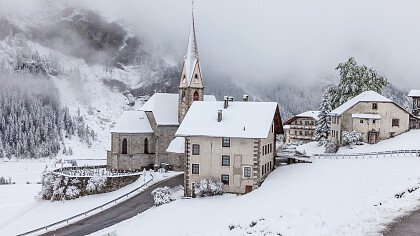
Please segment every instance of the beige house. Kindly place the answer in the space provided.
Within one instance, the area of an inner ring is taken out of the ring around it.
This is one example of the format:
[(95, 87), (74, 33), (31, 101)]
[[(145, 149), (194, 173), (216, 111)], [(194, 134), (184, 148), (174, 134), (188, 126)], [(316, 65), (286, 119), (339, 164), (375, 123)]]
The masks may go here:
[(175, 136), (185, 138), (186, 155), (185, 190), (185, 196), (193, 196), (193, 190), (196, 183), (203, 179), (212, 178), (223, 182), (223, 191), (233, 193), (247, 193), (259, 187), (269, 173), (273, 170), (275, 153), (276, 135), (283, 132), (278, 104), (274, 102), (249, 102), (245, 101), (239, 102), (229, 101), (226, 97), (224, 102), (194, 102), (177, 132)]
[(302, 142), (307, 143), (315, 140), (315, 130), (317, 127), (318, 116), (320, 112), (318, 111), (308, 111), (303, 113), (302, 113), (295, 116), (286, 121), (284, 124), (286, 143), (291, 143)]
[(202, 76), (198, 53), (195, 31), (194, 18), (192, 20), (187, 51), (183, 64), (179, 87), (179, 91), (177, 94), (165, 93), (155, 93), (140, 109), (140, 111), (126, 111), (116, 123), (115, 128), (111, 130), (111, 149), (107, 153), (107, 166), (111, 169), (126, 170), (141, 169), (152, 166), (156, 164), (166, 163), (172, 166), (174, 170), (184, 170), (185, 166), (185, 153), (175, 153), (169, 149), (171, 142), (179, 143), (174, 140), (175, 133), (191, 105), (196, 101), (217, 101), (214, 95), (204, 95), (204, 81)]
[(408, 95), (409, 98), (410, 96), (413, 100), (412, 113), (413, 114), (410, 118), (410, 127), (413, 129), (419, 129), (420, 127), (420, 90), (411, 90)]
[(373, 91), (366, 91), (351, 99), (331, 112), (331, 128), (330, 141), (342, 145), (344, 144), (342, 137), (343, 131), (356, 131), (362, 134), (363, 141), (372, 144), (384, 139), (387, 139), (405, 132), (410, 129), (409, 125), (410, 113), (391, 100)]

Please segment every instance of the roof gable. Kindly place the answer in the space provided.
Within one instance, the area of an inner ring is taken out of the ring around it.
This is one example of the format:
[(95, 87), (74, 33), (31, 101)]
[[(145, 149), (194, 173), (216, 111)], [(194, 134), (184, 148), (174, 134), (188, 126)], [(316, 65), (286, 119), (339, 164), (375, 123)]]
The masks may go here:
[(153, 133), (150, 123), (144, 111), (124, 111), (121, 116), (117, 121), (115, 127), (110, 131), (113, 133)]
[[(201, 136), (220, 137), (253, 138), (267, 138), (270, 131), (271, 125), (275, 116), (278, 106), (276, 102), (230, 102), (228, 108), (224, 109), (223, 106), (223, 102), (198, 101), (193, 103), (179, 128), (176, 133), (176, 136)], [(218, 110), (222, 110), (222, 119), (219, 123), (217, 120)]]
[(366, 91), (354, 97), (332, 111), (331, 110), (331, 114), (337, 115), (341, 115), (342, 114), (360, 102), (392, 102), (393, 104), (393, 101), (373, 91)]

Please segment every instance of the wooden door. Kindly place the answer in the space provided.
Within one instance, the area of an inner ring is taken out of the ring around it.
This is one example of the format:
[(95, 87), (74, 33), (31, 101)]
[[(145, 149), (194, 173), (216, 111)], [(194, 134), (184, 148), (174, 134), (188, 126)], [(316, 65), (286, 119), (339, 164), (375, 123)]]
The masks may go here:
[(250, 185), (246, 185), (245, 188), (245, 193), (248, 193), (252, 191), (252, 186)]
[(373, 144), (377, 143), (378, 137), (378, 133), (376, 132), (370, 132), (369, 134), (369, 138), (368, 142), (369, 144)]

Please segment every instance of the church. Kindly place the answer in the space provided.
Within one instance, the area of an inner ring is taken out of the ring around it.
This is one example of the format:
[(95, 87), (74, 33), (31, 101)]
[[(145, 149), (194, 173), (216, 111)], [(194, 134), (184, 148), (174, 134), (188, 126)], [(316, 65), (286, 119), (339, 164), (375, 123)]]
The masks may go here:
[(186, 155), (182, 153), (172, 153), (166, 151), (170, 144), (174, 139), (175, 133), (182, 122), (190, 107), (194, 101), (214, 101), (217, 99), (212, 95), (204, 95), (204, 91), (205, 87), (200, 64), (195, 28), (194, 15), (192, 15), (192, 19), (186, 57), (185, 55), (179, 86), (179, 94), (165, 93), (156, 93), (141, 107), (139, 111), (125, 111), (116, 123), (115, 127), (111, 131), (111, 150), (107, 152), (107, 164), (108, 168), (118, 170), (138, 170), (158, 164), (165, 163), (170, 165), (175, 170), (184, 170), (185, 161), (182, 157)]

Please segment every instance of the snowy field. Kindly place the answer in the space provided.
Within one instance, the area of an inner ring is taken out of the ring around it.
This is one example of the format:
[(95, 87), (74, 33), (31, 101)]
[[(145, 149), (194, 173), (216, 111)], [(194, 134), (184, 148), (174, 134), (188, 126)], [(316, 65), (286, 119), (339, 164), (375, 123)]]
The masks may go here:
[[(420, 150), (420, 145), (418, 139), (420, 136), (420, 130), (412, 130), (397, 136), (393, 138), (381, 141), (376, 144), (367, 144), (361, 145), (351, 149), (348, 146), (342, 147), (338, 150), (337, 154), (362, 153), (399, 150)], [(311, 142), (297, 147), (297, 151), (304, 152), (308, 155), (316, 154), (320, 154), (324, 153), (325, 149), (323, 146), (319, 147), (316, 142)]]
[[(109, 193), (87, 196), (72, 200), (60, 202), (61, 201), (52, 202), (44, 200), (37, 200), (35, 197), (41, 189), (41, 185), (14, 185), (0, 186), (1, 191), (0, 196), (0, 235), (12, 235), (29, 231), (58, 221), (72, 216), (93, 208), (103, 204), (129, 192), (142, 185), (144, 181), (148, 181), (151, 177), (147, 174), (146, 178), (140, 177), (136, 182), (118, 190)], [(154, 179), (149, 185), (178, 174), (177, 172), (163, 173), (153, 173)]]
[[(147, 211), (131, 219), (96, 233), (93, 235), (102, 235), (115, 232), (119, 235), (134, 235), (141, 230), (144, 235), (297, 235), (375, 235), (384, 228), (385, 224), (408, 211), (414, 210), (420, 203), (420, 189), (411, 193), (406, 192), (408, 188), (419, 186), (420, 178), (420, 158), (390, 158), (347, 160), (320, 160), (310, 164), (298, 164), (286, 166), (276, 169), (267, 179), (259, 189), (243, 196), (227, 195), (216, 197), (197, 199), (183, 199)], [(397, 200), (394, 195), (406, 191), (405, 195)]]

